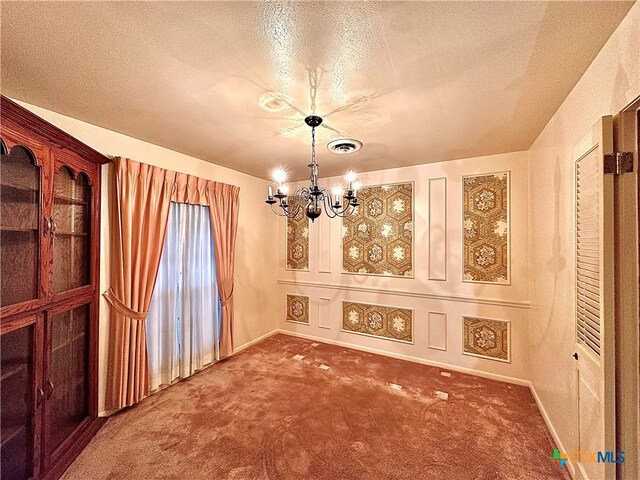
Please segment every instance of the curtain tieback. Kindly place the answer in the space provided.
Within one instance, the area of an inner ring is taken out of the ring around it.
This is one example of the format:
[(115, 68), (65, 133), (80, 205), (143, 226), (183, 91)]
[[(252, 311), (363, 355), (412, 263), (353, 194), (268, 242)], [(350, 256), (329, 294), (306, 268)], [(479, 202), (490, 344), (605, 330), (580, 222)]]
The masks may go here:
[(227, 298), (223, 300), (221, 298), (221, 306), (225, 306), (229, 304), (233, 299), (233, 287), (232, 290), (228, 297)]
[(146, 319), (148, 312), (139, 312), (132, 309), (126, 306), (115, 294), (111, 288), (102, 294), (112, 307), (121, 314), (132, 319), (142, 321)]

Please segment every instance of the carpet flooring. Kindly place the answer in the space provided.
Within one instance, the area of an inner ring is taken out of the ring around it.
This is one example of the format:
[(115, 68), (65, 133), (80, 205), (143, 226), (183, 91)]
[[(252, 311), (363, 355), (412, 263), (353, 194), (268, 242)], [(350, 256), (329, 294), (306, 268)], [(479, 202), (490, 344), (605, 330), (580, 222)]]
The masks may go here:
[[(278, 334), (175, 385), (110, 418), (97, 435), (65, 473), (62, 479), (208, 479), (335, 480), (409, 479), (470, 480), (569, 479), (565, 471), (548, 458), (555, 448), (530, 391), (524, 387), (452, 372), (450, 377), (442, 376), (440, 369)], [(434, 395), (434, 391), (448, 392), (448, 400)]]

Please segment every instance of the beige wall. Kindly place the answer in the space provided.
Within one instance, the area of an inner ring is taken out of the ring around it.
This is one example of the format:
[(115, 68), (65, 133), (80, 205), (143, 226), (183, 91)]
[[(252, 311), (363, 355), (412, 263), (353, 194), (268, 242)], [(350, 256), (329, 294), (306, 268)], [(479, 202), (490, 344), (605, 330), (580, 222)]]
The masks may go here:
[[(576, 426), (578, 422), (574, 352), (574, 259), (573, 148), (603, 115), (614, 115), (640, 96), (640, 6), (637, 2), (529, 150), (524, 153), (474, 159), (377, 172), (363, 176), (364, 183), (374, 184), (407, 181), (416, 181), (415, 258), (416, 280), (340, 275), (339, 227), (331, 227), (331, 273), (319, 273), (317, 261), (321, 227), (311, 227), (311, 272), (289, 272), (284, 269), (284, 223), (280, 225), (279, 306), (281, 328), (291, 332), (430, 363), (439, 363), (485, 375), (529, 380), (557, 443), (564, 450), (578, 449)], [(459, 186), (455, 189), (455, 178), (475, 167), (478, 173), (502, 169), (510, 155), (518, 157), (512, 183), (512, 236), (511, 241), (514, 282), (511, 288), (459, 284), (459, 249), (460, 235)], [(416, 338), (414, 346), (340, 332), (340, 303), (342, 299), (416, 308)], [(426, 281), (426, 243), (422, 206), (426, 205), (424, 188), (426, 179), (445, 175), (454, 181), (448, 183), (450, 208), (448, 226), (450, 233), (449, 281), (443, 283)], [(512, 320), (513, 364), (498, 364), (486, 360), (474, 361), (460, 355), (460, 316), (470, 310), (478, 315)], [(426, 316), (429, 311), (447, 312), (447, 345), (451, 345), (451, 351), (433, 351), (427, 347)], [(284, 322), (286, 293), (309, 295), (311, 299), (311, 324), (307, 326)], [(472, 296), (481, 301), (470, 305), (460, 301), (407, 295), (408, 291), (455, 297)], [(319, 297), (329, 298), (330, 321), (320, 319)], [(490, 305), (484, 299), (521, 303), (524, 308)], [(519, 185), (519, 172), (528, 171), (528, 186)], [(528, 199), (519, 204), (518, 195), (528, 195)], [(518, 225), (528, 212), (528, 223)], [(517, 266), (520, 261), (528, 262), (528, 266)], [(527, 157), (525, 166), (521, 164), (523, 155)], [(342, 291), (333, 285), (346, 286)], [(526, 258), (518, 257), (520, 250)]]
[[(345, 275), (340, 272), (340, 219), (318, 222), (311, 227), (311, 272), (291, 272), (284, 269), (285, 224), (264, 212), (265, 181), (26, 104), (31, 110), (100, 151), (236, 185), (242, 189), (236, 282), (236, 347), (251, 341), (276, 328), (425, 362), (446, 364), (451, 367), (514, 381), (530, 380), (557, 442), (566, 450), (577, 448), (577, 410), (575, 365), (571, 355), (574, 351), (573, 240), (573, 147), (601, 116), (615, 114), (640, 94), (640, 4), (635, 5), (535, 142), (530, 151), (368, 173), (362, 176), (363, 184), (376, 184), (415, 181), (415, 279), (398, 279)], [(510, 286), (476, 285), (460, 283), (461, 219), (460, 176), (504, 170), (512, 171), (511, 238), (512, 282)], [(342, 299), (415, 308), (415, 341), (412, 346), (340, 332), (340, 303)], [(461, 355), (461, 315), (475, 315), (512, 321), (512, 363), (501, 363)], [(426, 270), (428, 250), (425, 213), (429, 178), (447, 177), (448, 276), (445, 282), (429, 281)], [(311, 326), (285, 323), (285, 293), (297, 293), (311, 296)], [(430, 311), (447, 313), (447, 351), (427, 348), (427, 316)], [(106, 303), (101, 303), (101, 380), (106, 366)], [(106, 220), (103, 216), (103, 245), (101, 289), (106, 289), (108, 256), (104, 243)], [(318, 302), (321, 297), (329, 299), (329, 318), (321, 321)], [(319, 266), (320, 251), (330, 259), (327, 265)], [(271, 241), (278, 236), (277, 250)]]
[(577, 410), (575, 362), (571, 356), (574, 351), (574, 231), (574, 203), (573, 198), (574, 166), (573, 149), (583, 135), (588, 132), (601, 116), (614, 115), (640, 95), (640, 4), (636, 4), (631, 10), (532, 146), (529, 152), (530, 168), (530, 271), (536, 274), (531, 276), (531, 317), (529, 336), (531, 357), (530, 362), (530, 374), (533, 385), (558, 441), (564, 449), (571, 451), (578, 448), (577, 435)]
[[(141, 162), (205, 178), (240, 186), (240, 208), (236, 258), (235, 291), (235, 320), (234, 343), (237, 348), (277, 328), (276, 282), (273, 273), (277, 267), (277, 252), (270, 246), (276, 237), (277, 219), (268, 210), (264, 203), (267, 181), (210, 163), (127, 136), (37, 107), (22, 103), (25, 107), (104, 154), (123, 156)], [(100, 309), (100, 368), (99, 411), (104, 411), (105, 375), (107, 362), (108, 320), (108, 304), (101, 298)], [(101, 268), (100, 291), (105, 291), (108, 284), (109, 251), (107, 243), (108, 216), (107, 188), (103, 188), (103, 202), (101, 236)], [(109, 177), (106, 166), (103, 170), (103, 186), (107, 185)]]
[[(342, 273), (342, 220), (338, 218), (330, 220), (324, 216), (310, 226), (310, 272), (286, 271), (286, 222), (282, 219), (279, 230), (280, 327), (288, 331), (428, 363), (444, 364), (451, 368), (522, 383), (528, 380), (528, 321), (529, 298), (527, 226), (528, 216), (528, 172), (526, 151), (372, 172), (359, 175), (363, 185), (376, 185), (403, 182), (414, 182), (414, 278), (396, 278)], [(462, 176), (511, 171), (510, 227), (511, 265), (511, 285), (494, 285), (462, 282)], [(414, 309), (414, 343), (410, 344), (341, 332), (342, 300)], [(462, 355), (462, 315), (511, 321), (511, 363)], [(432, 179), (446, 179), (446, 195), (437, 208), (446, 208), (446, 225), (431, 225), (435, 230), (447, 232), (430, 243), (428, 214), (430, 183)], [(286, 293), (310, 296), (310, 326), (285, 322)], [(429, 347), (428, 321), (430, 312), (447, 314), (444, 327), (434, 334), (446, 336), (446, 351)], [(429, 249), (436, 255), (446, 254), (446, 281), (429, 280)], [(324, 179), (323, 184), (329, 186), (339, 183), (339, 179)], [(321, 315), (320, 298), (330, 299), (323, 304)], [(330, 261), (320, 265), (321, 256)]]

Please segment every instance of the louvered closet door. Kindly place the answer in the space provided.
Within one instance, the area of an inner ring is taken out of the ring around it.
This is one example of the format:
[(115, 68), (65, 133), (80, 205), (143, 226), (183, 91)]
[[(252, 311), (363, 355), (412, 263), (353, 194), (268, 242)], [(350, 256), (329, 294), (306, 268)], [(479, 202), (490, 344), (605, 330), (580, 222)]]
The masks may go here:
[[(603, 117), (581, 141), (574, 151), (575, 171), (576, 229), (575, 233), (576, 261), (576, 350), (578, 389), (578, 434), (579, 444), (575, 450), (584, 451), (615, 451), (615, 396), (613, 295), (614, 291), (613, 176), (604, 174), (604, 156), (612, 151), (613, 134), (611, 117)], [(577, 478), (593, 480), (615, 478), (615, 465), (607, 463), (583, 462), (575, 464)]]

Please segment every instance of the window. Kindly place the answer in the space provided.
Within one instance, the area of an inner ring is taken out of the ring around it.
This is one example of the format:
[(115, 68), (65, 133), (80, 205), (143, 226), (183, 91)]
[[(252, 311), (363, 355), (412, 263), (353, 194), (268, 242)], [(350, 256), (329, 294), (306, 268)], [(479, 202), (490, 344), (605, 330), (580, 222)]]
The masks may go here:
[(146, 322), (150, 385), (152, 391), (161, 385), (168, 384), (179, 378), (184, 378), (219, 359), (220, 310), (216, 276), (214, 248), (208, 206), (171, 203), (166, 237), (151, 303)]

